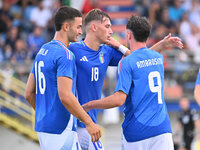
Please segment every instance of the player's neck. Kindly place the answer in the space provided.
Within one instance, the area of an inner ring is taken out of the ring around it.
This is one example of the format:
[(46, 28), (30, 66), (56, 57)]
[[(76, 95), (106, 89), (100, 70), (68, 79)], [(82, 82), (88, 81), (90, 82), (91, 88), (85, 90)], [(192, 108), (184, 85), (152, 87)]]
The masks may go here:
[(60, 32), (56, 32), (54, 37), (54, 41), (55, 40), (61, 41), (66, 47), (69, 47), (69, 41), (65, 34), (63, 34)]
[(88, 47), (93, 50), (98, 51), (99, 47), (99, 46), (102, 44), (93, 38), (95, 37), (89, 36), (86, 35), (84, 42), (87, 46)]
[(131, 51), (137, 50), (143, 48), (143, 47), (147, 47), (146, 44), (146, 42), (134, 42), (136, 43), (132, 43), (130, 46)]

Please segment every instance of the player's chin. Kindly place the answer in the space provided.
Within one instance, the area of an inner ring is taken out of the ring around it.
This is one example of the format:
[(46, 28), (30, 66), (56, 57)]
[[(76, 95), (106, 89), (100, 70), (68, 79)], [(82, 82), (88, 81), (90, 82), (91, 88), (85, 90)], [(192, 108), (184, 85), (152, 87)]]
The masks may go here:
[(108, 39), (103, 42), (105, 43), (109, 43), (110, 39), (109, 41)]
[(78, 37), (74, 37), (71, 41), (72, 42), (77, 42), (78, 41)]

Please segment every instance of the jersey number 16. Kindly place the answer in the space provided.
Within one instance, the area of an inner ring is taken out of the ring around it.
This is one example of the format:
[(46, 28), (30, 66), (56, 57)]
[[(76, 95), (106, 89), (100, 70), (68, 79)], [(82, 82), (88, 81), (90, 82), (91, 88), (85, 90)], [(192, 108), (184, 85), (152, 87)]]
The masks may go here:
[(39, 83), (39, 90), (41, 94), (44, 94), (46, 87), (46, 82), (45, 77), (42, 71), (41, 70), (42, 67), (44, 67), (44, 62), (43, 61), (39, 61), (39, 64), (36, 60), (35, 65), (35, 76), (36, 80), (35, 78), (36, 84), (36, 95), (37, 93), (37, 85), (38, 87), (37, 83)]

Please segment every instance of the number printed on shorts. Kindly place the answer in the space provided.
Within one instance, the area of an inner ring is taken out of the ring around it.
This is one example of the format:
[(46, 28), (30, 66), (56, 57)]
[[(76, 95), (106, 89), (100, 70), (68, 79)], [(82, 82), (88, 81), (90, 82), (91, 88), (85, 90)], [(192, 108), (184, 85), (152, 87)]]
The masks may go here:
[[(154, 72), (150, 72), (148, 76), (149, 86), (149, 87), (151, 91), (151, 92), (156, 93), (158, 93), (158, 104), (162, 104), (163, 103), (162, 98), (162, 93), (161, 88), (162, 90), (161, 78), (160, 73), (157, 71), (152, 71)], [(155, 84), (154, 79), (156, 78), (157, 80), (157, 86), (155, 86)]]
[(99, 141), (95, 142), (96, 143), (92, 142), (94, 146), (95, 150), (101, 150), (103, 147), (101, 141), (100, 143), (100, 139)]
[(37, 80), (39, 84), (39, 90), (41, 94), (44, 94), (46, 87), (46, 82), (45, 77), (42, 71), (41, 70), (42, 67), (44, 67), (44, 62), (42, 61), (37, 62), (36, 60), (35, 65), (35, 71), (36, 85), (36, 95), (37, 93), (37, 88), (38, 84), (37, 86)]
[(99, 68), (97, 67), (92, 67), (91, 80), (92, 81), (98, 81), (99, 77)]

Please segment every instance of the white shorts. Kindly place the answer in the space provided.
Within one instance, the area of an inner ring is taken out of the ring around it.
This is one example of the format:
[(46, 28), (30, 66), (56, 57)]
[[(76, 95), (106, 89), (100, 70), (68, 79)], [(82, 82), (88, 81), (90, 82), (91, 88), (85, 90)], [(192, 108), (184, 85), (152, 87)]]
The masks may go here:
[(95, 143), (91, 141), (91, 137), (86, 128), (82, 128), (78, 127), (77, 129), (78, 139), (81, 146), (82, 150), (104, 150), (103, 146), (100, 140), (96, 142)]
[(174, 150), (174, 147), (172, 138), (172, 134), (170, 133), (166, 133), (164, 134), (163, 134), (150, 138), (136, 142), (127, 142), (124, 136), (123, 134), (122, 145), (122, 150)]
[(61, 134), (52, 134), (41, 132), (37, 132), (41, 149), (44, 150), (81, 150), (80, 144), (78, 143), (78, 139), (77, 132), (73, 131), (69, 130), (71, 129), (66, 128)]

